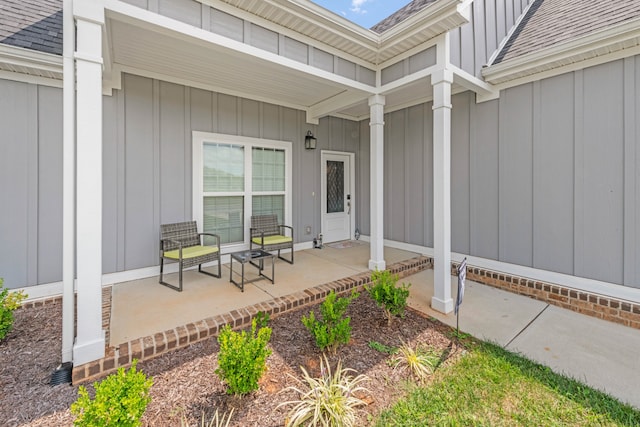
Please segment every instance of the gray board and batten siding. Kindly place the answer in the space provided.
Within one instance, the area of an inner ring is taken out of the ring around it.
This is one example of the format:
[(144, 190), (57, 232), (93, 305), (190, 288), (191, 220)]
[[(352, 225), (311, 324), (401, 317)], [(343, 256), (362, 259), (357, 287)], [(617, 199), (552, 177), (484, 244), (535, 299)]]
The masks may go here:
[[(288, 108), (131, 75), (125, 75), (123, 89), (104, 99), (105, 135), (105, 183), (103, 230), (104, 239), (103, 268), (106, 273), (158, 265), (158, 232), (160, 224), (192, 219), (192, 131), (208, 132), (292, 142), (293, 217), (290, 225), (294, 226), (296, 243), (309, 241), (320, 232), (320, 149), (358, 152), (359, 145), (358, 123), (336, 118), (323, 118), (318, 126), (306, 125), (304, 112)], [(304, 150), (304, 135), (310, 129), (317, 138), (317, 150)], [(312, 234), (305, 234), (305, 226), (311, 226)]]
[[(504, 90), (499, 99), (477, 105), (471, 92), (454, 95), (452, 115), (452, 250), (474, 256), (640, 288), (640, 58), (633, 57)], [(305, 124), (305, 112), (126, 74), (123, 89), (104, 99), (103, 272), (108, 273), (157, 265), (158, 224), (191, 218), (191, 132), (195, 130), (293, 141), (293, 223), (297, 242), (309, 241), (320, 229), (320, 149), (356, 152), (357, 225), (365, 236), (369, 233), (369, 120), (358, 123), (336, 118), (323, 118), (318, 127)], [(0, 149), (0, 275), (11, 288), (61, 281), (62, 203), (62, 90), (0, 79), (0, 121), (3, 131)], [(432, 109), (429, 103), (385, 114), (385, 239), (433, 247)], [(452, 32), (451, 62), (478, 76), (479, 69), (527, 3), (505, 0), (474, 1), (472, 23)], [(202, 27), (251, 43), (252, 24), (192, 1), (167, 2), (150, 0), (139, 5)], [(278, 34), (278, 53), (351, 78), (362, 78), (361, 67)], [(305, 131), (312, 130), (318, 139), (318, 150), (306, 151), (301, 146)], [(429, 52), (414, 59), (425, 66)], [(462, 62), (470, 48), (475, 60)], [(467, 41), (485, 40), (487, 49)], [(312, 227), (312, 235), (303, 234), (307, 224)], [(498, 30), (484, 34), (481, 28)]]
[(0, 278), (4, 278), (4, 286), (13, 288), (61, 280), (62, 266), (62, 90), (54, 88), (0, 79)]
[[(471, 91), (454, 95), (452, 101), (451, 189), (452, 251), (460, 253), (545, 270), (640, 288), (640, 55), (504, 90), (498, 100), (477, 104)], [(433, 247), (432, 109), (430, 103), (385, 114), (385, 175), (384, 234), (386, 239)], [(363, 152), (367, 149), (368, 132), (361, 125)], [(363, 233), (368, 234), (368, 221), (365, 217)], [(363, 167), (359, 179), (369, 179)]]
[[(337, 118), (323, 118), (317, 126), (306, 125), (304, 112), (270, 104), (249, 100), (132, 75), (124, 74), (122, 89), (103, 99), (103, 274), (158, 265), (158, 238), (160, 224), (192, 219), (192, 130), (292, 142), (293, 217), (291, 223), (295, 230), (296, 243), (309, 241), (320, 232), (320, 149), (353, 152), (359, 157), (359, 123)], [(5, 286), (13, 288), (60, 281), (62, 276), (62, 90), (25, 83), (0, 80), (0, 124), (3, 130), (0, 161), (0, 237), (0, 277), (5, 278)], [(304, 150), (304, 136), (309, 129), (317, 136), (317, 150)], [(357, 215), (368, 214), (368, 209), (360, 207)], [(305, 234), (306, 225), (311, 227), (311, 234)], [(358, 161), (355, 172), (362, 175)]]
[[(533, 0), (474, 0), (469, 11), (470, 22), (449, 32), (450, 38), (450, 59), (451, 63), (472, 75), (481, 78), (481, 71), (500, 44), (513, 28), (518, 18)], [(381, 70), (381, 81), (383, 85), (395, 81), (436, 64), (436, 46), (432, 46), (386, 67)]]
[[(472, 92), (454, 95), (452, 114), (452, 250), (460, 253), (639, 288), (640, 241), (640, 57), (636, 56), (504, 90), (500, 99), (476, 105)], [(104, 99), (103, 272), (107, 273), (157, 265), (158, 224), (191, 218), (191, 134), (193, 130), (293, 141), (293, 220), (297, 242), (309, 241), (320, 229), (320, 149), (356, 152), (357, 225), (365, 236), (369, 233), (369, 127), (367, 119), (358, 123), (337, 118), (323, 118), (318, 127), (305, 124), (305, 112), (131, 75), (124, 75), (123, 89)], [(2, 79), (0, 83), (0, 121), (3, 129), (0, 181), (3, 208), (0, 212), (0, 274), (12, 288), (61, 280), (62, 203), (62, 90)], [(385, 114), (385, 239), (433, 247), (432, 111), (430, 102)], [(303, 150), (303, 136), (310, 128), (318, 139), (318, 150)], [(307, 224), (312, 226), (312, 235), (303, 234)]]
[(490, 58), (503, 40), (510, 32), (528, 4), (535, 0), (474, 0), (470, 7), (470, 22), (450, 32), (450, 60), (452, 64), (477, 77), (481, 77), (482, 67), (487, 64)]
[(432, 46), (407, 58), (397, 62), (381, 70), (381, 84), (384, 85), (402, 78), (429, 67), (436, 65), (437, 61), (437, 55), (436, 57), (437, 48), (436, 46)]
[(123, 0), (128, 3), (150, 11), (228, 38), (323, 70), (371, 86), (375, 86), (376, 80), (376, 74), (374, 70), (309, 45), (276, 32), (196, 1), (192, 0)]

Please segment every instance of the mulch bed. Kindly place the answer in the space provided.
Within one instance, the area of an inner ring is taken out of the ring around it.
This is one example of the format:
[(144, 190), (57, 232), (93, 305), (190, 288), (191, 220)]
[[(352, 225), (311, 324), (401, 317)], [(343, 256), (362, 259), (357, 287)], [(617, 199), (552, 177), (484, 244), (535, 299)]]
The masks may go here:
[[(290, 376), (301, 378), (301, 365), (313, 376), (319, 375), (321, 353), (300, 320), (312, 310), (319, 311), (319, 307), (311, 306), (280, 315), (270, 321), (269, 325), (273, 330), (270, 346), (273, 351), (267, 362), (267, 373), (261, 378), (259, 391), (243, 397), (227, 395), (223, 384), (214, 372), (217, 367), (218, 343), (213, 338), (138, 364), (138, 369), (153, 377), (152, 400), (143, 418), (144, 426), (180, 426), (184, 417), (193, 425), (199, 425), (203, 414), (209, 419), (216, 409), (221, 413), (233, 410), (232, 426), (283, 426), (288, 408), (277, 408), (279, 403), (296, 398), (295, 393), (283, 390), (297, 382)], [(61, 303), (55, 303), (41, 307), (17, 310), (13, 331), (0, 344), (0, 426), (66, 426), (74, 423), (68, 407), (77, 399), (77, 386), (63, 385), (49, 386), (52, 372), (60, 362), (61, 336)], [(363, 398), (369, 405), (359, 410), (359, 425), (368, 425), (371, 417), (388, 407), (406, 392), (407, 373), (389, 366), (389, 356), (369, 347), (371, 340), (389, 346), (398, 346), (403, 342), (413, 345), (425, 345), (443, 352), (449, 362), (463, 351), (462, 347), (450, 338), (451, 328), (408, 308), (404, 319), (396, 319), (389, 327), (382, 311), (365, 292), (350, 304), (348, 314), (351, 318), (352, 334), (350, 343), (339, 348), (336, 355), (329, 358), (333, 365), (339, 358), (344, 366), (370, 378), (364, 385), (369, 391)]]

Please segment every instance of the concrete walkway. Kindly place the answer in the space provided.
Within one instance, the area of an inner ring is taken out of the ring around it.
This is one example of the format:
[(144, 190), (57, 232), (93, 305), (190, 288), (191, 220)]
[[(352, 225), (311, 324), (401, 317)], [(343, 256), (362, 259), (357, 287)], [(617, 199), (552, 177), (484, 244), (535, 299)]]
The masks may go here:
[[(480, 339), (493, 342), (511, 351), (549, 367), (555, 372), (564, 374), (611, 395), (640, 409), (640, 330), (634, 329), (560, 308), (522, 296), (467, 280), (459, 318), (460, 330)], [(433, 270), (427, 270), (402, 280), (412, 283), (409, 305), (451, 326), (456, 327), (456, 318), (453, 313), (446, 315), (433, 311), (429, 306), (433, 292)], [(455, 300), (457, 289), (457, 277), (452, 277), (452, 296)]]

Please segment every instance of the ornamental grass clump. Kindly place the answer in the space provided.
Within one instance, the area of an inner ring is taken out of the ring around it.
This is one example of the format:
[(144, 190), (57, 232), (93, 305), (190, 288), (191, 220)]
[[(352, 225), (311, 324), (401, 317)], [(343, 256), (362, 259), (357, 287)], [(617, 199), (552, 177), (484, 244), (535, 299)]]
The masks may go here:
[[(234, 410), (233, 407), (228, 413), (224, 412), (221, 416), (217, 409), (209, 421), (208, 420), (203, 412), (201, 420), (199, 427), (229, 427), (232, 417)], [(190, 427), (189, 421), (184, 414), (181, 420), (181, 427)]]
[(339, 345), (349, 343), (351, 331), (350, 321), (350, 317), (345, 315), (348, 306), (353, 299), (357, 298), (359, 294), (354, 291), (349, 297), (345, 297), (337, 298), (335, 291), (331, 291), (327, 296), (325, 300), (320, 307), (320, 318), (316, 319), (314, 310), (307, 316), (303, 316), (302, 323), (309, 331), (314, 338), (317, 346), (323, 351), (326, 349), (333, 354), (335, 354)]
[(91, 427), (136, 427), (141, 425), (141, 419), (150, 401), (149, 391), (153, 383), (153, 379), (148, 377), (142, 372), (136, 371), (137, 360), (134, 360), (130, 369), (126, 373), (123, 367), (118, 369), (117, 373), (110, 375), (102, 381), (95, 384), (95, 398), (91, 399), (87, 390), (83, 385), (78, 390), (79, 397), (71, 406), (71, 413), (76, 416), (74, 426)]
[(220, 348), (218, 359), (219, 367), (214, 371), (227, 386), (227, 394), (244, 395), (260, 388), (258, 382), (266, 369), (266, 359), (272, 352), (267, 346), (270, 340), (272, 329), (268, 327), (257, 328), (257, 319), (253, 318), (250, 331), (234, 332), (228, 324), (223, 328), (218, 337)]
[(14, 321), (14, 316), (13, 312), (18, 308), (19, 308), (23, 300), (27, 298), (27, 296), (23, 291), (9, 292), (9, 289), (3, 287), (3, 279), (0, 277), (0, 340), (3, 340), (13, 327)]
[(391, 325), (392, 321), (395, 316), (403, 317), (407, 303), (407, 299), (409, 295), (409, 288), (411, 284), (402, 283), (399, 287), (395, 286), (398, 280), (398, 275), (393, 275), (387, 270), (382, 271), (376, 271), (372, 273), (372, 279), (373, 285), (364, 287), (379, 307), (383, 308), (387, 319), (387, 324)]
[(313, 378), (302, 366), (303, 380), (293, 377), (301, 387), (293, 386), (288, 387), (282, 391), (294, 391), (301, 397), (297, 400), (293, 400), (281, 403), (277, 407), (293, 405), (285, 420), (285, 426), (290, 427), (305, 425), (339, 426), (350, 427), (355, 425), (356, 419), (356, 407), (365, 406), (366, 402), (357, 395), (368, 393), (367, 389), (360, 385), (369, 378), (361, 374), (354, 377), (350, 373), (355, 371), (349, 368), (343, 368), (340, 360), (333, 372), (325, 354), (324, 361), (320, 359), (321, 371), (321, 378)]
[(391, 359), (390, 363), (395, 368), (403, 370), (408, 370), (417, 380), (422, 381), (426, 380), (433, 373), (440, 362), (442, 356), (431, 350), (418, 347), (413, 349), (409, 344), (403, 343), (398, 349), (397, 355)]

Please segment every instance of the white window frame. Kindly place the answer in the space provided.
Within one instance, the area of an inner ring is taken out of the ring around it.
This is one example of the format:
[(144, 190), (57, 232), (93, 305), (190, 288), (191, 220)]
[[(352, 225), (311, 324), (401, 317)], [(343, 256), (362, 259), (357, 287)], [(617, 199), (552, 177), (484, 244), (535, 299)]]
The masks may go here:
[[(197, 222), (199, 230), (203, 230), (203, 200), (204, 196), (203, 185), (203, 171), (204, 167), (203, 146), (207, 142), (238, 145), (244, 146), (245, 155), (245, 188), (244, 192), (216, 193), (216, 196), (244, 196), (244, 243), (232, 243), (223, 245), (225, 253), (249, 248), (249, 233), (252, 208), (252, 199), (253, 195), (271, 194), (275, 195), (283, 194), (285, 199), (284, 205), (285, 213), (284, 223), (288, 225), (292, 224), (292, 142), (223, 134), (196, 131), (192, 131), (192, 197), (193, 219)], [(252, 151), (253, 147), (270, 148), (284, 150), (285, 156), (285, 192), (252, 192)]]

